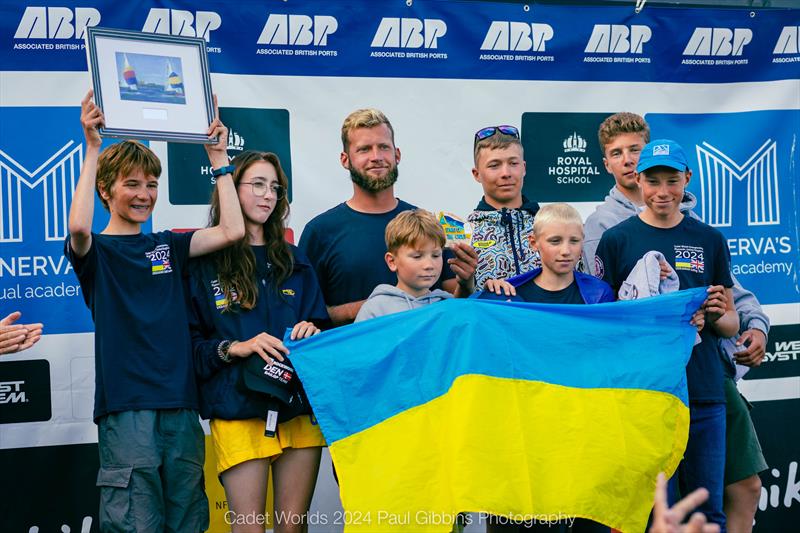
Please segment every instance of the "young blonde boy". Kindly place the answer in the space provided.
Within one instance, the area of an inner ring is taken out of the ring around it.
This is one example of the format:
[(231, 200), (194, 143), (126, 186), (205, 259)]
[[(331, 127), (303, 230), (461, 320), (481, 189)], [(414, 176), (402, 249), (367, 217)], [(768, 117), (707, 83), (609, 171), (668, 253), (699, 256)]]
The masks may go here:
[[(540, 256), (541, 267), (507, 280), (487, 280), (484, 291), (475, 296), (481, 299), (506, 300), (556, 304), (590, 304), (614, 301), (614, 296), (610, 286), (605, 282), (587, 274), (575, 271), (575, 267), (580, 259), (583, 241), (583, 224), (579, 213), (571, 206), (565, 203), (555, 203), (541, 208), (536, 215), (531, 232), (528, 237), (530, 248)], [(608, 533), (609, 528), (586, 519), (576, 518), (572, 524), (572, 531), (576, 533)], [(487, 525), (487, 533), (514, 532), (522, 530), (516, 523), (509, 524), (490, 516)], [(525, 531), (559, 531), (558, 526), (551, 529), (551, 525), (538, 523), (525, 528)]]
[(443, 263), (443, 248), (446, 241), (444, 232), (433, 214), (420, 208), (400, 213), (386, 226), (385, 237), (387, 251), (384, 258), (389, 269), (397, 275), (397, 285), (382, 284), (377, 286), (361, 308), (356, 318), (356, 322), (412, 309), (451, 298), (452, 295), (442, 290), (431, 290), (441, 274)]
[(569, 205), (561, 202), (542, 207), (537, 214), (533, 226), (533, 230), (528, 237), (531, 249), (539, 254), (542, 266), (527, 273), (504, 281), (498, 280), (487, 280), (485, 291), (477, 296), (483, 299), (508, 299), (527, 302), (573, 304), (589, 304), (615, 301), (610, 285), (592, 276), (575, 271), (575, 267), (581, 256), (583, 240), (583, 224), (579, 213)]

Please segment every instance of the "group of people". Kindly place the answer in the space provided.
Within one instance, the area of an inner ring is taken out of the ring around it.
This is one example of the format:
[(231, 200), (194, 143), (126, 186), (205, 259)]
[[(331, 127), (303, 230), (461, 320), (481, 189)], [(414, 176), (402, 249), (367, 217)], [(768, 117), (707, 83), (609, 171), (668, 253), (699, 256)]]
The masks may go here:
[[(474, 176), (484, 193), (468, 219), (473, 227), (472, 242), (446, 245), (445, 233), (433, 215), (394, 196), (400, 157), (390, 121), (377, 109), (351, 112), (342, 125), (341, 166), (351, 174), (353, 196), (307, 223), (297, 247), (284, 241), (288, 182), (277, 155), (250, 150), (228, 160), (227, 129), (217, 117), (207, 131), (219, 141), (205, 147), (216, 179), (207, 227), (193, 232), (141, 233), (156, 204), (161, 164), (153, 152), (137, 141), (123, 141), (102, 150), (98, 128), (105, 118), (88, 93), (81, 105), (81, 121), (86, 140), (85, 159), (72, 203), (65, 249), (95, 323), (96, 387), (94, 413), (99, 442), (100, 529), (104, 531), (204, 531), (208, 526), (208, 505), (203, 483), (204, 437), (198, 416), (209, 419), (218, 472), (233, 516), (264, 513), (269, 471), (273, 477), (275, 531), (302, 531), (316, 483), (324, 439), (291, 366), (289, 351), (280, 339), (288, 327), (294, 340), (309, 337), (324, 329), (420, 307), (453, 297), (499, 298), (546, 303), (590, 304), (615, 300), (632, 272), (655, 266), (657, 278), (674, 281), (674, 288), (709, 287), (705, 305), (692, 319), (703, 341), (695, 347), (687, 369), (691, 415), (690, 436), (685, 458), (671, 484), (670, 496), (706, 487), (709, 497), (701, 507), (711, 525), (749, 532), (760, 492), (759, 472), (766, 468), (745, 401), (737, 392), (731, 370), (733, 363), (756, 366), (763, 358), (769, 324), (755, 297), (732, 280), (724, 238), (691, 213), (696, 199), (684, 189), (692, 174), (681, 147), (672, 141), (651, 141), (648, 126), (638, 114), (618, 113), (605, 120), (598, 131), (606, 168), (615, 178), (615, 187), (585, 224), (569, 204), (540, 205), (521, 195), (526, 163), (518, 129), (507, 125), (485, 127), (474, 134)], [(679, 531), (680, 520), (704, 495), (694, 495), (671, 510), (657, 494), (652, 531)], [(111, 218), (100, 234), (92, 231), (95, 190)], [(231, 520), (233, 531), (263, 531), (263, 525)], [(252, 369), (273, 375), (269, 385), (253, 385)], [(573, 531), (609, 530), (586, 520), (573, 525)], [(720, 349), (719, 339), (734, 337), (732, 359)], [(701, 516), (690, 521), (692, 531), (711, 531)], [(489, 520), (489, 531), (518, 527)], [(652, 250), (661, 253), (644, 267), (639, 261)], [(18, 347), (31, 341), (15, 328)]]

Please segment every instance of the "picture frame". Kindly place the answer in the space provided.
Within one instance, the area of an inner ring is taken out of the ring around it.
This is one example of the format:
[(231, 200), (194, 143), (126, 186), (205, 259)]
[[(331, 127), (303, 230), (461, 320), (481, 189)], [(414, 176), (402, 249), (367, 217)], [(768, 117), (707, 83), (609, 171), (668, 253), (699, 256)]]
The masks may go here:
[(208, 144), (217, 142), (217, 138), (208, 136), (206, 132), (214, 117), (213, 100), (205, 39), (200, 38), (165, 35), (90, 26), (86, 32), (87, 61), (94, 90), (94, 101), (105, 114), (105, 125), (98, 130), (101, 136), (108, 137)]

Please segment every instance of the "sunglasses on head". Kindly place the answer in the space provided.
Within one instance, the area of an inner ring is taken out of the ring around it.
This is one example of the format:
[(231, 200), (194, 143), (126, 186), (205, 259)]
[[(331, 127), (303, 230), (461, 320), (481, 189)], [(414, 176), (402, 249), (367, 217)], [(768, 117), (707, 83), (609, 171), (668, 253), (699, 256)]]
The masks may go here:
[(510, 125), (501, 125), (497, 126), (493, 126), (480, 129), (475, 134), (475, 138), (474, 142), (476, 146), (478, 142), (488, 138), (498, 133), (511, 136), (515, 138), (520, 138), (519, 130), (515, 127)]

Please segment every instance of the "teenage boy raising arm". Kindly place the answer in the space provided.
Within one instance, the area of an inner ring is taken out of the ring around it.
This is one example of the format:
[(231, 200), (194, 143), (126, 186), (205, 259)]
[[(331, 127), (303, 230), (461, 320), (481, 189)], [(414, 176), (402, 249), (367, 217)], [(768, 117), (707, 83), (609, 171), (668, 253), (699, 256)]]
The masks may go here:
[[(143, 234), (140, 226), (150, 218), (157, 198), (161, 163), (152, 151), (137, 141), (123, 141), (100, 152), (101, 140), (97, 129), (105, 120), (90, 91), (81, 103), (81, 121), (86, 141), (86, 157), (72, 202), (65, 252), (74, 268), (95, 323), (95, 396), (94, 417), (98, 427), (99, 473), (97, 483), (101, 490), (100, 530), (201, 531), (208, 527), (208, 505), (203, 485), (204, 437), (198, 418), (198, 403), (181, 275), (190, 256), (206, 254), (229, 245), (244, 236), (244, 224), (226, 153), (227, 131), (217, 117), (207, 130), (220, 141), (206, 149), (217, 179), (217, 189), (222, 204), (220, 225), (190, 233), (164, 232)], [(101, 234), (92, 233), (95, 188), (111, 218)]]

